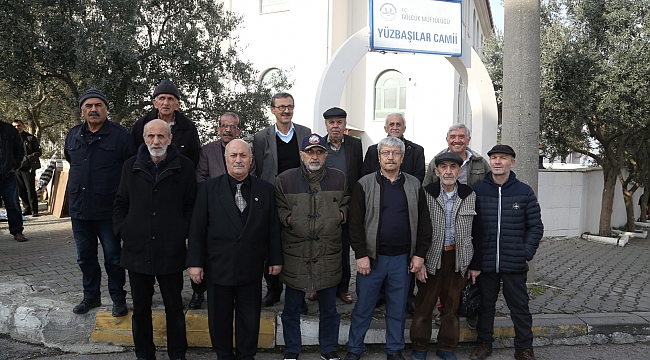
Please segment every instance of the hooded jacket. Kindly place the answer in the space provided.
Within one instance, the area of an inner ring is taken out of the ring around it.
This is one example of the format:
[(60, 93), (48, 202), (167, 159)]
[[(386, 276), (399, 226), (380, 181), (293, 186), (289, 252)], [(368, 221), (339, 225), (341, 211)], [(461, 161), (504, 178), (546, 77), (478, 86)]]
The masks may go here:
[[(284, 263), (279, 279), (289, 287), (306, 292), (324, 289), (335, 286), (339, 283), (342, 275), (341, 260), (341, 250), (342, 224), (347, 220), (349, 198), (345, 177), (342, 171), (332, 168), (323, 167), (319, 170), (310, 173), (303, 166), (285, 171), (276, 178), (275, 187), (279, 218), (282, 224), (282, 246), (284, 254)], [(291, 215), (290, 225), (286, 220)]]
[(530, 186), (519, 181), (513, 171), (508, 178), (503, 185), (496, 184), (490, 171), (483, 181), (474, 185), (473, 189), (477, 196), (476, 205), (476, 210), (482, 224), (483, 231), (482, 242), (482, 271), (489, 273), (519, 273), (528, 271), (527, 262), (533, 259), (544, 231), (541, 216), (541, 210), (535, 194)]

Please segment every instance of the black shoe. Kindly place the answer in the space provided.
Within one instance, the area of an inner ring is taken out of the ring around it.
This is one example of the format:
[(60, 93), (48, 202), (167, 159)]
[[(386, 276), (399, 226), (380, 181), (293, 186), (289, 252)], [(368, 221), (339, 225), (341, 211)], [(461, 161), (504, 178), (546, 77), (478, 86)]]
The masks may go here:
[(38, 217), (41, 216), (37, 213), (32, 213), (32, 217)]
[(262, 307), (269, 307), (280, 301), (280, 294), (275, 295), (277, 294), (270, 292), (262, 299)]
[(395, 351), (395, 352), (388, 354), (387, 355), (387, 360), (404, 360), (404, 358), (401, 352), (402, 351)]
[(188, 306), (191, 309), (201, 309), (202, 303), (204, 300), (204, 296), (203, 294), (194, 292)]
[(344, 360), (360, 360), (361, 355), (356, 354), (351, 352), (348, 352), (344, 358)]
[(30, 210), (26, 210), (22, 212), (23, 217), (24, 216), (33, 214), (32, 213), (32, 211)]
[(128, 310), (125, 299), (121, 299), (113, 301), (112, 316), (115, 317), (120, 317), (124, 316), (128, 314)]
[(471, 330), (476, 330), (477, 322), (477, 318), (472, 318), (474, 319), (467, 318), (468, 328), (473, 329)]
[(340, 358), (338, 354), (334, 351), (324, 354), (321, 354), (321, 359), (324, 360), (340, 360)]
[(470, 355), (470, 359), (473, 360), (483, 360), (490, 356), (492, 353), (492, 347), (486, 343), (478, 342), (473, 351)]
[(73, 313), (78, 314), (85, 314), (90, 310), (97, 307), (101, 306), (101, 299), (90, 299), (84, 298), (78, 305), (73, 308)]
[(306, 302), (303, 298), (301, 306), (301, 314), (304, 315), (308, 315), (308, 307)]
[(413, 301), (409, 301), (408, 303), (407, 301), (406, 311), (408, 314), (413, 315), (415, 311), (415, 303)]
[(299, 354), (297, 353), (285, 353), (284, 356), (284, 360), (298, 360), (299, 356)]

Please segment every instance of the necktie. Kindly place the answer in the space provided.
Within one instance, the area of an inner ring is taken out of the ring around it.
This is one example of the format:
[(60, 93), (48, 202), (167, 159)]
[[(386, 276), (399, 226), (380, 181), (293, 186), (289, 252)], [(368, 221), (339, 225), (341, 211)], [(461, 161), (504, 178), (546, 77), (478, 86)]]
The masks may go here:
[(237, 186), (237, 190), (235, 195), (235, 199), (237, 207), (239, 208), (240, 212), (243, 212), (247, 205), (246, 201), (242, 195), (241, 188), (242, 185), (243, 184), (239, 183), (235, 186)]

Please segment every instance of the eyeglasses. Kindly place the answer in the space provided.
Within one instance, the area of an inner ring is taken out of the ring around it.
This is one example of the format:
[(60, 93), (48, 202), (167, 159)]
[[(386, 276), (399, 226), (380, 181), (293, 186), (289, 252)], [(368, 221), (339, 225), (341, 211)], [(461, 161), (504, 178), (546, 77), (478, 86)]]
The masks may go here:
[(326, 152), (327, 151), (318, 149), (320, 150), (307, 149), (309, 150), (305, 150), (304, 152), (309, 155), (315, 155), (313, 154), (320, 155), (324, 155)]
[(276, 108), (280, 110), (280, 111), (284, 111), (288, 109), (288, 110), (292, 110), (296, 107), (293, 105), (282, 105), (278, 106), (273, 106), (271, 107)]
[(400, 151), (381, 151), (380, 154), (382, 156), (387, 157), (391, 155), (395, 157), (402, 155), (402, 152)]
[(239, 130), (239, 127), (235, 125), (221, 124), (219, 124), (218, 127), (220, 128), (234, 130)]

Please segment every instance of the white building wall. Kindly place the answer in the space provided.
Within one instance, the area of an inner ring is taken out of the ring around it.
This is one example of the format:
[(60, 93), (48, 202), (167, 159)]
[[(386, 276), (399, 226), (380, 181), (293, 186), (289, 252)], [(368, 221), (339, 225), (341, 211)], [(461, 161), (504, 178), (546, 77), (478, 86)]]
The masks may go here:
[[(587, 168), (583, 169), (559, 170), (539, 170), (538, 197), (542, 211), (542, 218), (545, 230), (545, 236), (579, 236), (586, 231), (596, 235), (599, 230), (599, 222), (604, 182), (602, 168)], [(611, 222), (613, 227), (623, 226), (626, 222), (626, 215), (621, 186), (617, 181), (614, 197), (612, 217)], [(636, 205), (644, 189), (639, 189), (634, 196), (634, 204)], [(635, 218), (639, 218), (639, 208), (635, 205)]]
[[(368, 13), (367, 2), (358, 0), (329, 0), (289, 1), (287, 11), (259, 14), (260, 0), (224, 0), (224, 5), (226, 9), (244, 16), (244, 26), (235, 33), (242, 51), (242, 57), (251, 61), (260, 73), (272, 67), (288, 71), (295, 85), (288, 91), (294, 96), (296, 105), (294, 121), (316, 130), (322, 118), (312, 119), (316, 91), (320, 77), (330, 57), (348, 36), (367, 25)], [(378, 141), (385, 136), (383, 119), (374, 120), (374, 92), (375, 80), (383, 71), (391, 69), (401, 72), (407, 80), (406, 138), (424, 146), (427, 162), (446, 146), (445, 137), (447, 128), (457, 121), (458, 76), (454, 69), (443, 56), (428, 55), (368, 53), (351, 74), (341, 100), (341, 106), (348, 111), (348, 124), (362, 131), (354, 134), (362, 137), (364, 148)], [(475, 21), (467, 21), (463, 34), (483, 34), (483, 29), (474, 30)], [(484, 8), (478, 12), (478, 20), (489, 22)], [(469, 14), (477, 13), (473, 1), (463, 3), (464, 7), (469, 5)], [(471, 117), (463, 121), (471, 126)], [(476, 39), (466, 39), (474, 44)]]

